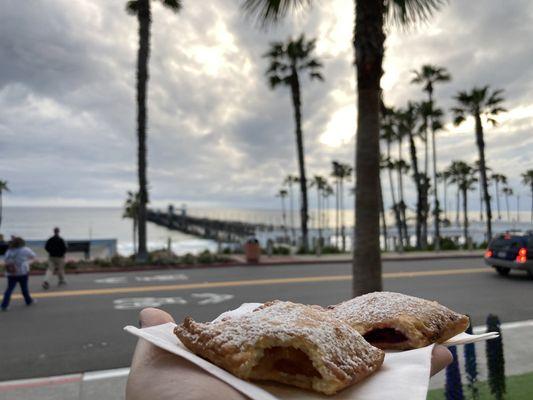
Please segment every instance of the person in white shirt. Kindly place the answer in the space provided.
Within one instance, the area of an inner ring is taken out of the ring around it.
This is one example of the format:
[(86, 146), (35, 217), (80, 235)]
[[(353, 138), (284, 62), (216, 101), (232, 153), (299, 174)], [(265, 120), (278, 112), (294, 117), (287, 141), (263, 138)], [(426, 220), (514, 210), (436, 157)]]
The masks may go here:
[(13, 237), (9, 244), (9, 247), (5, 255), (5, 268), (8, 284), (0, 307), (2, 311), (6, 311), (10, 302), (11, 295), (17, 284), (17, 282), (20, 286), (26, 305), (30, 306), (34, 302), (30, 295), (28, 287), (28, 282), (30, 266), (31, 262), (36, 259), (35, 253), (29, 248), (25, 246), (25, 241), (19, 237)]

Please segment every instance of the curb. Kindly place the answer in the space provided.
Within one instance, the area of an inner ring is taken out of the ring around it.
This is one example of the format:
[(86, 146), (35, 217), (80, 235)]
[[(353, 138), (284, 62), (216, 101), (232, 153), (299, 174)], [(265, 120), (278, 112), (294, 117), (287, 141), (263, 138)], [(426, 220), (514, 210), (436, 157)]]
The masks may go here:
[[(298, 259), (290, 260), (269, 260), (257, 263), (250, 263), (238, 261), (220, 263), (204, 264), (153, 265), (124, 267), (99, 267), (71, 270), (66, 270), (65, 274), (116, 273), (121, 273), (145, 271), (170, 270), (180, 270), (229, 267), (251, 267), (274, 266), (301, 265), (308, 265), (350, 263), (352, 258), (344, 258), (342, 259), (316, 259), (304, 260)], [(483, 253), (477, 254), (447, 254), (415, 256), (382, 256), (382, 261), (392, 262), (405, 261), (416, 261), (454, 259), (471, 258), (478, 258), (482, 259)], [(44, 270), (29, 271), (31, 276), (37, 276), (46, 274)], [(0, 276), (6, 276), (3, 272)]]

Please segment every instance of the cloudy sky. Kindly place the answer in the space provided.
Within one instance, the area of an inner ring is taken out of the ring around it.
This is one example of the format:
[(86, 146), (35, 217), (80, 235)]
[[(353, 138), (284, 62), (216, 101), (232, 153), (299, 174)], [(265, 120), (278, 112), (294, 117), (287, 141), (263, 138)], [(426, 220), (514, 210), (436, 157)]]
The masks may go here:
[[(241, 15), (237, 0), (194, 1), (183, 0), (184, 10), (177, 16), (154, 3), (149, 91), (149, 178), (152, 202), (163, 205), (170, 201), (195, 206), (250, 207), (276, 207), (274, 195), (286, 173), (296, 173), (296, 154), (291, 104), (288, 89), (268, 90), (264, 76), (267, 61), (261, 57), (270, 42), (303, 33), (317, 39), (317, 54), (324, 62), (325, 83), (303, 81), (303, 115), (308, 175), (329, 174), (332, 159), (353, 163), (355, 122), (354, 75), (350, 40), (353, 27), (353, 0), (318, 0), (312, 9), (290, 18), (274, 29), (263, 31)], [(11, 191), (6, 198), (7, 205), (120, 205), (127, 191), (136, 189), (135, 68), (137, 44), (137, 20), (124, 12), (124, 1), (94, 0), (3, 0), (0, 22), (0, 179), (8, 180)], [(453, 0), (428, 24), (410, 32), (389, 31), (383, 85), (386, 102), (397, 107), (424, 97), (419, 87), (410, 84), (411, 70), (429, 62), (448, 68), (454, 80), (436, 87), (437, 104), (449, 111), (456, 91), (487, 84), (505, 91), (507, 113), (498, 118), (500, 126), (486, 128), (487, 160), (493, 170), (507, 175), (513, 188), (522, 195), (524, 211), (529, 207), (529, 193), (520, 182), (519, 173), (533, 167), (533, 43), (533, 2), (526, 0), (497, 0), (465, 1)], [(439, 168), (459, 158), (470, 162), (477, 158), (472, 121), (458, 128), (451, 125), (438, 138)]]

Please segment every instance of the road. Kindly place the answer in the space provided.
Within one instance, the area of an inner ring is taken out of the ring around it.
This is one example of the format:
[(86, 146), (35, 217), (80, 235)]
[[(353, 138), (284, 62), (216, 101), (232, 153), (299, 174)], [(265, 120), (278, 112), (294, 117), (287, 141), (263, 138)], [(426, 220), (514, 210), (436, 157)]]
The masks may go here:
[[(104, 274), (68, 275), (68, 286), (54, 287), (45, 292), (40, 288), (41, 277), (31, 277), (30, 286), (38, 304), (26, 308), (18, 294), (8, 312), (0, 313), (0, 380), (27, 378), (124, 367), (129, 365), (136, 340), (121, 330), (125, 325), (136, 325), (139, 310), (145, 306), (159, 305), (179, 321), (188, 315), (200, 321), (210, 320), (225, 310), (237, 307), (244, 302), (260, 302), (276, 299), (324, 305), (334, 304), (350, 297), (350, 264), (316, 264), (275, 266), (214, 268)], [(414, 261), (392, 261), (384, 263), (384, 285), (386, 290), (396, 291), (436, 300), (454, 309), (471, 315), (475, 325), (481, 325), (489, 312), (496, 314), (505, 322), (533, 319), (533, 303), (529, 296), (533, 282), (524, 275), (518, 273), (502, 279), (478, 259), (442, 259)]]

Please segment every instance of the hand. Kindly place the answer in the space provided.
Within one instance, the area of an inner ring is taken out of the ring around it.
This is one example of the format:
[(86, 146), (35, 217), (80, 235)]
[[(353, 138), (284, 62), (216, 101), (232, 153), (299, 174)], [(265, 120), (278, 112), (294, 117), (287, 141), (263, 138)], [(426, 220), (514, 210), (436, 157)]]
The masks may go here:
[[(137, 344), (134, 354), (126, 389), (126, 400), (174, 400), (178, 399), (187, 400), (220, 399), (229, 400), (242, 400), (249, 399), (231, 387), (188, 361), (155, 346), (146, 341), (141, 339)], [(141, 328), (162, 324), (174, 321), (172, 317), (164, 311), (152, 308), (148, 308), (141, 311), (139, 319)]]
[[(215, 398), (227, 400), (245, 400), (247, 397), (213, 376), (209, 374), (190, 362), (157, 347), (141, 339), (137, 344), (134, 354), (126, 389), (126, 400), (174, 400), (178, 398), (184, 400), (197, 400)], [(175, 321), (170, 315), (162, 310), (151, 308), (147, 308), (141, 311), (139, 319), (141, 328), (148, 327)], [(435, 346), (432, 354), (431, 369), (431, 376), (436, 374), (452, 362), (452, 355), (445, 346)]]

